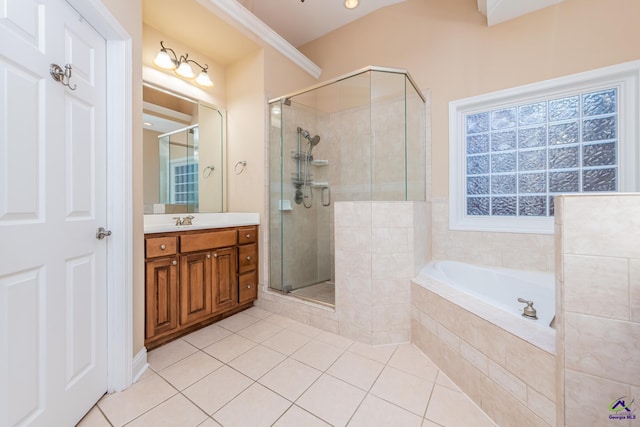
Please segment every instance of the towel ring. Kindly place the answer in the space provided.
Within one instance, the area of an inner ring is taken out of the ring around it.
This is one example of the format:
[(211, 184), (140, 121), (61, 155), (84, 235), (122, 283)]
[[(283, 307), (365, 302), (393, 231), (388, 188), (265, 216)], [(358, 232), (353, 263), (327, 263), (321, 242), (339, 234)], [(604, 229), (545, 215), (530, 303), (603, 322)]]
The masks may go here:
[(237, 175), (238, 175), (242, 174), (245, 170), (247, 163), (247, 161), (238, 161), (235, 165), (234, 169), (234, 173)]
[(203, 174), (202, 172), (203, 178), (207, 178), (211, 176), (213, 173), (215, 169), (216, 168), (212, 165), (209, 165), (203, 169)]

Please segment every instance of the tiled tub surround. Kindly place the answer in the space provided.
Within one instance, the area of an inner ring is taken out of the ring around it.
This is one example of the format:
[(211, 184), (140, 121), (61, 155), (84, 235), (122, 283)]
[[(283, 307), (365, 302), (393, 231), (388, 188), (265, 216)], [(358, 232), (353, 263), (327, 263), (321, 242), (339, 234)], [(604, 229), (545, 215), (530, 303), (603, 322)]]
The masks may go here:
[(427, 219), (427, 204), (423, 202), (336, 202), (334, 207), (335, 235), (336, 295), (335, 310), (261, 288), (256, 306), (367, 344), (384, 344), (408, 342), (411, 336), (410, 305), (410, 280), (424, 264), (428, 256)]
[[(640, 223), (640, 194), (589, 195), (563, 196), (556, 199), (556, 241), (558, 270), (556, 280), (559, 285), (557, 290), (558, 312), (563, 314), (558, 317), (558, 426), (581, 426), (612, 425), (628, 427), (640, 426), (640, 337)], [(628, 403), (635, 399), (635, 420), (610, 420), (609, 416), (615, 414), (608, 408), (620, 397)]]
[(449, 230), (449, 207), (448, 198), (432, 198), (431, 204), (432, 216), (432, 242), (433, 260), (453, 260), (471, 264), (495, 266), (523, 270), (554, 273), (554, 235), (471, 231)]
[[(547, 349), (541, 348), (493, 323), (501, 323), (493, 316), (499, 310), (435, 280), (420, 276), (411, 282), (411, 300), (412, 342), (437, 364), (473, 400), (500, 426), (556, 426), (556, 369), (553, 351), (553, 339), (542, 337), (541, 341)], [(533, 337), (523, 330), (525, 338), (536, 340), (541, 337)], [(519, 319), (510, 313), (504, 313), (513, 318), (514, 325)]]

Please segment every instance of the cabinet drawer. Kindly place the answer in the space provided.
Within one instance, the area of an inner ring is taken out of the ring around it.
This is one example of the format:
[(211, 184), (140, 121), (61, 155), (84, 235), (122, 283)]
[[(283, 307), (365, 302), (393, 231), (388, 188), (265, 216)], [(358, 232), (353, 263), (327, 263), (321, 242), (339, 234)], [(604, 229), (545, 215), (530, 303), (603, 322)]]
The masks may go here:
[(146, 258), (150, 258), (173, 255), (177, 254), (177, 244), (176, 237), (160, 237), (156, 238), (149, 238), (145, 240), (146, 252)]
[(245, 274), (239, 276), (239, 303), (242, 303), (257, 299), (258, 294), (257, 271)]
[(232, 246), (236, 245), (237, 237), (236, 230), (224, 230), (226, 231), (221, 231), (181, 235), (180, 238), (180, 252), (191, 252), (216, 248)]
[(251, 227), (243, 227), (238, 229), (238, 244), (243, 245), (243, 244), (254, 243), (257, 241), (257, 227), (253, 226)]
[(239, 273), (243, 273), (248, 271), (255, 270), (257, 265), (257, 244), (252, 244), (250, 245), (240, 246), (239, 249), (239, 264), (238, 262)]

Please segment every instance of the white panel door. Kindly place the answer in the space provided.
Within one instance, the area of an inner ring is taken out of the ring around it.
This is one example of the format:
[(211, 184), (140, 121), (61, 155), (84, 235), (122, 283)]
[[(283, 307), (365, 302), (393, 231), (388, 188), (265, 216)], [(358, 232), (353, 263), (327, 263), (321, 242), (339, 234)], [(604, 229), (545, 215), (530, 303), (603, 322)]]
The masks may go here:
[[(96, 240), (96, 229), (107, 226), (106, 209), (105, 42), (64, 0), (0, 0), (0, 427), (20, 425), (41, 426), (72, 426), (83, 416), (107, 389), (106, 258), (108, 239)], [(72, 66), (69, 88), (53, 80), (49, 72), (51, 63)]]

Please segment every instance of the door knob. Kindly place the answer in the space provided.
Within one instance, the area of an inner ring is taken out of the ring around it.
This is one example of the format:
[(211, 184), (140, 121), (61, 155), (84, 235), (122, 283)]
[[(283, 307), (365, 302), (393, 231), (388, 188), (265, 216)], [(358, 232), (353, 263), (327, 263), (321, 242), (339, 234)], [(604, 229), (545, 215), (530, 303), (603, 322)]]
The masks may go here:
[(103, 238), (111, 236), (112, 232), (109, 230), (105, 230), (105, 228), (103, 227), (99, 227), (96, 233), (96, 238), (100, 240), (105, 239)]

